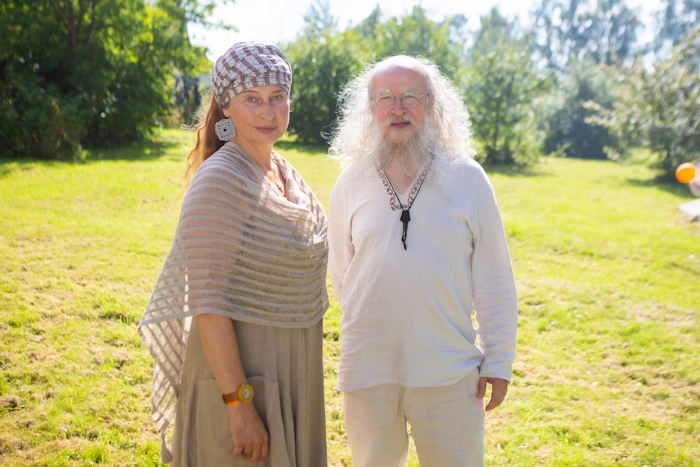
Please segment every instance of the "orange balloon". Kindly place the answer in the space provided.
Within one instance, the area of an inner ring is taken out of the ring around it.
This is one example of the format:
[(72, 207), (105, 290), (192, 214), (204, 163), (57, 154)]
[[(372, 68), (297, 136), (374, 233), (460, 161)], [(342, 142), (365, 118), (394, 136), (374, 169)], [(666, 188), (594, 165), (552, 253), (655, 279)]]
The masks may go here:
[(696, 166), (691, 163), (681, 163), (676, 170), (676, 179), (681, 183), (686, 184), (695, 178), (696, 174)]

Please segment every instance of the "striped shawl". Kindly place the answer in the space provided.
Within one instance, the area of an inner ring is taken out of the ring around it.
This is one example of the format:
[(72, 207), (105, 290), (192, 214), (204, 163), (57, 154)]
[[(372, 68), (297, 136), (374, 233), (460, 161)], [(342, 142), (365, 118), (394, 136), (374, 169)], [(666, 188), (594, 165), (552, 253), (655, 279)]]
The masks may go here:
[(308, 327), (320, 319), (327, 308), (328, 302), (325, 284), (327, 255), (326, 222), (322, 207), (298, 172), (278, 154), (272, 153), (286, 180), (288, 199), (282, 196), (254, 162), (234, 142), (228, 142), (200, 166), (183, 201), (180, 218), (174, 241), (138, 330), (154, 359), (153, 418), (164, 435), (174, 416), (191, 317), (203, 313), (215, 313), (245, 322), (282, 327)]

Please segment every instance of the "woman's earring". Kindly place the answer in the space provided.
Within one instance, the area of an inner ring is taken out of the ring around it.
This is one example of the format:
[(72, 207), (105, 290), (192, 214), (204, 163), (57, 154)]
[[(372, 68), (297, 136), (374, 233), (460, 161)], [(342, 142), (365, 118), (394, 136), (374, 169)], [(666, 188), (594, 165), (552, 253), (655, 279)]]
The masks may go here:
[(215, 123), (215, 132), (218, 138), (222, 141), (228, 141), (232, 139), (236, 135), (236, 131), (234, 126), (229, 118), (224, 118)]

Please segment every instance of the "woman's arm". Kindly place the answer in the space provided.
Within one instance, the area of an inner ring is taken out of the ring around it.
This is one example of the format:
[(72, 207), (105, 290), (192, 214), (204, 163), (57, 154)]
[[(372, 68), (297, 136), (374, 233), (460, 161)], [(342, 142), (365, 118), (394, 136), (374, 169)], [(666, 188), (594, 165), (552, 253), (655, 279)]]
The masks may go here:
[[(235, 392), (239, 386), (245, 383), (246, 379), (241, 362), (233, 322), (230, 318), (219, 315), (206, 313), (195, 316), (200, 335), (204, 354), (211, 370), (223, 394)], [(233, 454), (243, 456), (247, 461), (256, 462), (265, 459), (269, 452), (269, 436), (252, 402), (225, 406), (222, 400), (222, 410), (227, 409), (229, 417), (229, 424), (234, 447)]]

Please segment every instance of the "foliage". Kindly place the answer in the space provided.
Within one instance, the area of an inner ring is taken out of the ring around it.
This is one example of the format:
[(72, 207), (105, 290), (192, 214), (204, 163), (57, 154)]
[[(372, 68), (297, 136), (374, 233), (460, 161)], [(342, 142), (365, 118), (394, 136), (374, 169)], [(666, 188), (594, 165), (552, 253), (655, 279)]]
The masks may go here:
[(337, 20), (330, 12), (330, 0), (316, 0), (315, 3), (310, 6), (307, 13), (303, 17), (305, 25), (302, 35), (305, 37), (317, 37), (323, 35), (324, 32), (336, 30)]
[[(489, 171), (502, 212), (517, 279), (520, 302), (519, 339), (512, 384), (504, 405), (486, 415), (486, 464), (497, 466), (693, 466), (700, 457), (697, 428), (699, 367), (694, 357), (700, 353), (699, 303), (700, 259), (697, 253), (699, 227), (676, 219), (677, 204), (689, 196), (684, 186), (653, 183), (654, 172), (644, 166), (596, 161), (545, 158), (527, 171)], [(170, 130), (156, 140), (110, 150), (92, 150), (84, 164), (18, 160), (0, 160), (0, 236), (0, 465), (158, 465), (160, 438), (150, 416), (152, 361), (135, 330), (172, 241), (180, 202), (183, 161), (193, 134)], [(340, 328), (338, 303), (331, 290), (331, 308), (324, 317), (324, 364), (326, 425), (330, 466), (352, 465), (343, 423), (342, 394), (333, 389), (337, 376)], [(282, 142), (276, 148), (296, 166), (325, 206), (340, 167), (321, 148)], [(408, 465), (418, 466), (414, 452)]]
[(360, 72), (366, 60), (367, 54), (360, 42), (357, 32), (349, 29), (341, 33), (336, 33), (326, 30), (319, 36), (307, 35), (301, 37), (285, 48), (294, 70), (292, 92), (293, 110), (290, 121), (289, 131), (297, 136), (300, 142), (317, 143), (324, 142), (337, 115), (337, 97), (345, 83)]
[(554, 85), (551, 93), (540, 108), (540, 126), (545, 132), (545, 152), (564, 154), (571, 157), (604, 158), (617, 149), (618, 142), (604, 126), (596, 125), (586, 119), (592, 112), (584, 106), (584, 102), (594, 102), (602, 108), (610, 108), (613, 97), (608, 89), (604, 74), (600, 72), (600, 65), (612, 65), (627, 62), (637, 54), (636, 40), (640, 22), (635, 12), (621, 0), (542, 0), (534, 15), (534, 31), (537, 45), (536, 50), (544, 65), (554, 73)]
[[(456, 40), (462, 35), (466, 20), (462, 15), (449, 16), (440, 21), (436, 21), (429, 18), (426, 9), (420, 6), (414, 6), (410, 14), (402, 17), (392, 17), (381, 23), (375, 25), (371, 39), (374, 52), (374, 59), (379, 60), (389, 56), (401, 54), (426, 57), (433, 61), (444, 74), (454, 81), (458, 81), (460, 68), (463, 64), (462, 55), (464, 51), (464, 45)], [(358, 28), (363, 29), (365, 25), (361, 24)], [(373, 14), (368, 19), (373, 20)]]
[[(660, 55), (664, 56), (664, 49), (668, 49), (668, 46), (676, 46), (685, 40), (688, 35), (700, 22), (700, 3), (696, 0), (663, 0), (664, 5), (661, 11), (657, 14), (658, 18), (659, 28), (655, 37), (654, 44), (656, 50)], [(695, 59), (700, 61), (700, 49), (696, 48)]]
[(469, 53), (464, 92), (475, 136), (481, 145), (479, 156), (483, 162), (491, 164), (502, 164), (525, 163), (535, 160), (541, 151), (542, 142), (540, 132), (535, 128), (536, 124), (532, 106), (533, 101), (544, 89), (545, 81), (536, 68), (532, 56), (532, 45), (529, 37), (519, 32), (516, 24), (501, 16), (497, 9), (493, 9), (490, 13), (481, 19), (481, 28), (477, 31), (475, 42)]
[(673, 179), (676, 167), (681, 163), (700, 159), (700, 62), (696, 55), (700, 47), (700, 25), (689, 33), (684, 42), (675, 47), (670, 57), (655, 64), (650, 71), (640, 64), (619, 74), (616, 88), (617, 95), (612, 108), (605, 109), (595, 105), (589, 107), (597, 112), (591, 119), (596, 122), (605, 125), (622, 138), (642, 141), (647, 146), (660, 155), (655, 164), (667, 179)]
[(82, 144), (103, 145), (131, 140), (147, 133), (168, 110), (173, 101), (174, 73), (195, 73), (205, 62), (203, 49), (191, 45), (187, 33), (187, 22), (205, 16), (208, 7), (193, 0), (72, 0), (61, 2), (49, 0), (11, 0), (0, 5), (0, 40), (4, 44), (0, 56), (0, 106), (1, 146), (8, 156), (19, 157), (59, 158), (73, 156)]
[(635, 12), (621, 0), (595, 0), (592, 6), (589, 0), (542, 0), (534, 14), (534, 27), (539, 55), (543, 58), (548, 67), (557, 71), (566, 73), (568, 65), (573, 62), (589, 61), (598, 64), (614, 64), (632, 57), (636, 54), (635, 43), (640, 23)]
[(605, 159), (610, 151), (618, 147), (618, 141), (605, 126), (589, 120), (593, 112), (588, 106), (593, 103), (602, 108), (610, 108), (613, 104), (614, 99), (608, 77), (601, 67), (587, 62), (571, 63), (569, 73), (562, 77), (554, 90), (543, 102), (539, 110), (541, 117), (541, 124), (545, 127), (546, 133), (544, 147), (545, 153), (557, 153), (571, 157)]
[(451, 17), (439, 22), (429, 19), (423, 7), (415, 7), (410, 14), (400, 18), (394, 17), (382, 22), (379, 6), (360, 24), (340, 32), (335, 29), (336, 21), (328, 13), (328, 3), (316, 2), (305, 17), (307, 27), (297, 39), (284, 48), (294, 68), (294, 83), (292, 93), (294, 107), (289, 130), (304, 142), (324, 142), (337, 116), (337, 98), (344, 85), (361, 71), (366, 63), (376, 61), (388, 56), (398, 54), (422, 55), (434, 61), (446, 75), (457, 80), (462, 63), (460, 56), (462, 46), (453, 39), (459, 35), (465, 20), (460, 16)]

